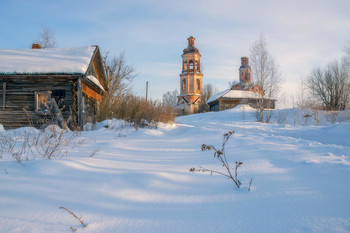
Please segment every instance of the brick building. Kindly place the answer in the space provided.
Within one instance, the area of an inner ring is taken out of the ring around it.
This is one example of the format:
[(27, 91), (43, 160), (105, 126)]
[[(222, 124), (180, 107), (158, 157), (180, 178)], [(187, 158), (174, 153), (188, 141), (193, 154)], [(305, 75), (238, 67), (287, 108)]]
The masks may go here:
[(191, 36), (187, 39), (188, 41), (188, 47), (183, 50), (182, 59), (182, 72), (180, 75), (180, 95), (178, 96), (177, 109), (183, 113), (193, 113), (198, 111), (199, 106), (202, 102), (202, 81), (203, 75), (201, 71), (201, 65), (200, 60), (201, 56), (198, 49), (195, 47), (194, 42), (195, 38)]
[(227, 109), (232, 108), (240, 104), (247, 104), (254, 108), (257, 108), (259, 101), (263, 101), (264, 108), (270, 109), (274, 109), (276, 100), (264, 97), (262, 99), (262, 91), (259, 85), (253, 85), (251, 81), (251, 69), (249, 65), (248, 57), (241, 57), (241, 65), (239, 71), (239, 82), (231, 88), (217, 94), (211, 97), (207, 102), (210, 108), (210, 111), (221, 111)]

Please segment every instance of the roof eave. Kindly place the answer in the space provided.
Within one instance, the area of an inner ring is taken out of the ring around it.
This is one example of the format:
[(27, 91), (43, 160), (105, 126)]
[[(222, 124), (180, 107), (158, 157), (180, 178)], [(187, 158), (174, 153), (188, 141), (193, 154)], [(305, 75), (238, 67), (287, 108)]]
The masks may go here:
[(72, 75), (76, 76), (83, 75), (83, 73), (79, 72), (40, 72), (26, 73), (8, 72), (0, 72), (0, 75), (5, 76), (12, 76), (19, 75), (23, 76), (23, 75), (27, 76), (34, 75), (38, 76), (51, 75)]

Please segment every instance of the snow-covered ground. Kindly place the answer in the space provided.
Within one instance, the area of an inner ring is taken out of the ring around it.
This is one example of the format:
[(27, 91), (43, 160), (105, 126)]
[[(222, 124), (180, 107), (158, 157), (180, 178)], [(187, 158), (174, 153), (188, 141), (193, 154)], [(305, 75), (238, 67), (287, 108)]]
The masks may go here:
[[(87, 143), (69, 150), (67, 156), (51, 160), (38, 158), (25, 161), (20, 164), (10, 156), (4, 155), (0, 162), (0, 232), (72, 232), (71, 227), (78, 232), (136, 232), (221, 232), (350, 232), (350, 123), (332, 124), (328, 122), (316, 128), (314, 121), (309, 120), (308, 126), (294, 126), (295, 110), (280, 110), (275, 112), (275, 117), (281, 112), (287, 116), (288, 124), (265, 124), (255, 122), (254, 112), (240, 108), (216, 113), (208, 113), (178, 117), (175, 125), (162, 125), (155, 129), (136, 129), (128, 127), (118, 121), (108, 121), (109, 128), (102, 127), (106, 122), (96, 125), (95, 129), (82, 133)], [(233, 183), (222, 176), (188, 172), (191, 167), (203, 167), (219, 170), (221, 166), (210, 151), (201, 151), (202, 143), (220, 146), (223, 133), (234, 129), (235, 133), (226, 146), (226, 152), (232, 164), (236, 159), (244, 162), (238, 173), (243, 186), (239, 189), (235, 188)], [(74, 217), (58, 207), (64, 207), (72, 211), (87, 223), (87, 227), (82, 227)], [(253, 178), (251, 190), (248, 193), (249, 179)], [(14, 132), (2, 130), (2, 134), (10, 134)]]

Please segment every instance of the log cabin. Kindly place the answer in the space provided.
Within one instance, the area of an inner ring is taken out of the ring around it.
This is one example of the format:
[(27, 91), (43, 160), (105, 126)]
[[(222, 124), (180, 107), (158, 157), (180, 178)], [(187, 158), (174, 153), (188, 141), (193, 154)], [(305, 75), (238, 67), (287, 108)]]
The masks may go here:
[(94, 46), (70, 48), (55, 48), (41, 49), (41, 45), (33, 44), (32, 49), (0, 49), (0, 123), (6, 129), (27, 126), (33, 126), (37, 128), (41, 128), (48, 124), (56, 123), (61, 127), (82, 128), (84, 124), (96, 121), (96, 116), (99, 105), (103, 95), (107, 90), (107, 81), (99, 48), (98, 46)]

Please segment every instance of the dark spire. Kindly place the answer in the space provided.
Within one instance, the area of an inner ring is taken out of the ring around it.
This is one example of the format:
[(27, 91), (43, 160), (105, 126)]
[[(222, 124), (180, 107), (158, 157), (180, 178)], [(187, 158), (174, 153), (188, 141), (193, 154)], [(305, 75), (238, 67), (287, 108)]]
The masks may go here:
[(188, 41), (188, 46), (185, 50), (184, 48), (184, 52), (183, 50), (184, 54), (189, 53), (199, 53), (198, 49), (194, 46), (194, 42), (195, 38), (191, 36), (187, 39)]

